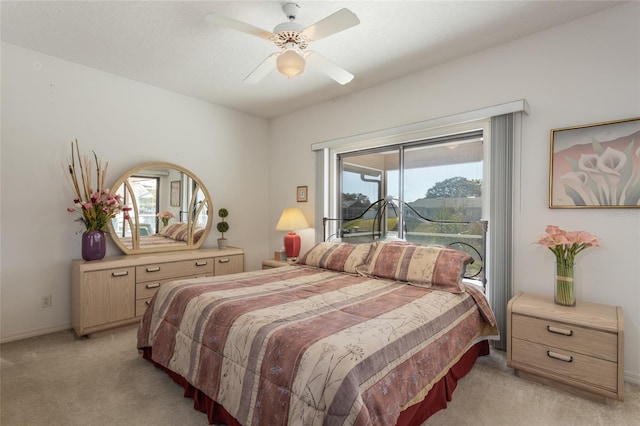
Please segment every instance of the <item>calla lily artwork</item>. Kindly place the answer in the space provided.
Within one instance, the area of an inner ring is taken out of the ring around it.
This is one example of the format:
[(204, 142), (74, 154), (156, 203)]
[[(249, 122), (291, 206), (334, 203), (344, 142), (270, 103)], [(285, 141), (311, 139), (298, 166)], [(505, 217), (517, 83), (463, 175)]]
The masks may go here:
[(640, 118), (599, 124), (551, 130), (551, 139), (550, 207), (555, 208), (640, 207)]

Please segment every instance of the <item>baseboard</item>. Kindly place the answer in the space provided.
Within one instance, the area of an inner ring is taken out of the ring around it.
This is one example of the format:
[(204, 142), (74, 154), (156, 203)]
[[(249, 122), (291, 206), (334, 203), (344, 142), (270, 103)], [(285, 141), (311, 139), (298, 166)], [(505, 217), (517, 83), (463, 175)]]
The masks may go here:
[(61, 331), (68, 330), (72, 328), (71, 323), (50, 327), (39, 328), (13, 333), (7, 335), (3, 335), (0, 339), (0, 344), (6, 343), (10, 342), (43, 335)]
[(626, 371), (624, 374), (624, 380), (627, 382), (635, 384), (640, 385), (640, 374), (634, 373), (633, 373)]

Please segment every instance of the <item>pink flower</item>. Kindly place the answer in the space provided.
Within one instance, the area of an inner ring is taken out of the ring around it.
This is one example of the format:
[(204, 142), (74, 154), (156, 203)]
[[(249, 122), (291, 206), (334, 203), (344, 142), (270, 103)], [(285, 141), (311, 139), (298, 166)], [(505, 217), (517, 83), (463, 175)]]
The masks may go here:
[(563, 231), (557, 226), (553, 225), (549, 225), (545, 228), (545, 232), (548, 234), (553, 236), (554, 235), (562, 234), (565, 231)]
[(600, 247), (600, 240), (595, 236), (585, 231), (579, 231), (578, 233), (577, 242), (580, 243), (588, 245), (586, 246)]
[(161, 219), (165, 218), (169, 219), (174, 217), (173, 213), (172, 213), (168, 211), (165, 211), (158, 213), (156, 216)]
[(575, 260), (575, 256), (587, 247), (600, 247), (600, 240), (595, 236), (585, 231), (565, 231), (554, 225), (549, 225), (545, 228), (546, 233), (533, 243), (539, 244), (553, 252), (556, 258), (557, 263), (562, 264), (573, 264)]
[[(110, 190), (103, 187), (107, 164), (100, 162), (94, 152), (93, 158), (95, 162), (88, 156), (81, 156), (77, 141), (71, 145), (71, 157), (67, 163), (66, 175), (75, 197), (73, 201), (76, 208), (67, 208), (67, 212), (75, 212), (80, 214), (78, 220), (84, 224), (87, 231), (97, 230), (106, 231), (107, 225), (119, 212), (124, 210), (120, 195), (113, 196), (109, 194)], [(95, 169), (95, 180), (92, 184), (92, 178), (88, 172)], [(129, 218), (125, 210), (125, 219)]]

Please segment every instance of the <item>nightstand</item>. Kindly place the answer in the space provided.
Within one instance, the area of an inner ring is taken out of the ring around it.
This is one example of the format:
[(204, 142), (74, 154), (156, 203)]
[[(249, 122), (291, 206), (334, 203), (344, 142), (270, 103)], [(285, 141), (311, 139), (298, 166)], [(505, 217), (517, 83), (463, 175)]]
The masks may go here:
[(611, 404), (623, 400), (624, 377), (623, 358), (624, 349), (623, 322), (623, 315), (621, 307), (578, 301), (575, 307), (567, 307), (554, 304), (553, 298), (520, 292), (508, 303), (507, 318), (507, 365), (515, 369), (517, 375), (576, 393), (581, 396)]
[(276, 268), (293, 264), (293, 262), (284, 261), (272, 259), (262, 260), (262, 269), (267, 269)]

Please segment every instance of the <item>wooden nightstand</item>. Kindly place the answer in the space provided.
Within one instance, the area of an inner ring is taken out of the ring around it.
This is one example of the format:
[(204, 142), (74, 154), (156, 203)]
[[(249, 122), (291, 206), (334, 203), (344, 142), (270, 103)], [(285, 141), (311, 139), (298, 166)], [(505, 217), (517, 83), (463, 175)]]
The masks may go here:
[(277, 267), (287, 266), (293, 264), (293, 262), (284, 261), (272, 259), (262, 260), (262, 269), (279, 268)]
[(567, 307), (554, 304), (553, 298), (520, 292), (508, 304), (507, 321), (507, 365), (515, 369), (517, 375), (558, 387), (592, 399), (603, 401), (609, 404), (622, 401), (624, 384), (623, 369), (624, 338), (623, 333), (623, 315), (621, 307), (578, 301), (575, 307)]

